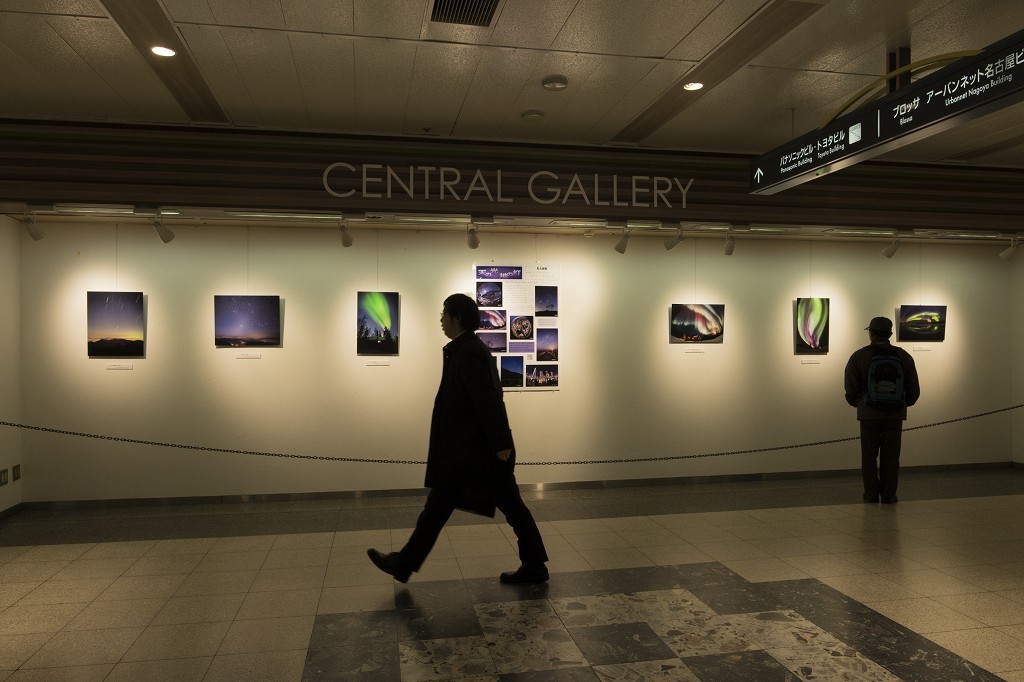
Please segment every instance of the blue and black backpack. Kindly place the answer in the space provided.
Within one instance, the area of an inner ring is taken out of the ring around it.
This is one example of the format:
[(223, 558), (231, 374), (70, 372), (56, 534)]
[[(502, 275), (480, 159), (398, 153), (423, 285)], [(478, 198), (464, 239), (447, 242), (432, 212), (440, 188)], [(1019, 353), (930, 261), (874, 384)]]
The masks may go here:
[(896, 355), (878, 354), (869, 362), (867, 374), (867, 391), (866, 404), (872, 408), (884, 410), (900, 410), (906, 406), (904, 367)]

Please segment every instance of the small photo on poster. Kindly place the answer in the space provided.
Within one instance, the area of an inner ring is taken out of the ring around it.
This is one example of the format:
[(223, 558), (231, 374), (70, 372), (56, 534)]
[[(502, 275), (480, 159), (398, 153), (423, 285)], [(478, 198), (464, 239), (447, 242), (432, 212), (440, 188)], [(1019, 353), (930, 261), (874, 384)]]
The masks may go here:
[(540, 317), (558, 317), (558, 286), (553, 286), (539, 285), (535, 287), (535, 316)]
[(273, 347), (281, 345), (281, 305), (279, 296), (242, 296), (214, 295), (215, 347)]
[(898, 332), (898, 341), (910, 341), (939, 342), (944, 341), (946, 321), (946, 306), (942, 305), (929, 306), (913, 305), (900, 305)]
[(399, 292), (362, 292), (357, 293), (357, 333), (356, 346), (358, 355), (399, 355), (400, 316), (399, 309)]
[(829, 298), (798, 298), (794, 303), (793, 319), (794, 323), (794, 353), (798, 355), (809, 354), (827, 354), (829, 349)]
[(87, 292), (87, 323), (88, 357), (145, 358), (144, 300), (143, 292)]
[(558, 387), (558, 364), (551, 364), (549, 365), (526, 365), (526, 387)]
[(525, 383), (524, 372), (524, 358), (521, 356), (513, 356), (507, 355), (500, 358), (500, 377), (502, 387), (509, 388), (519, 388), (524, 387)]
[(536, 355), (536, 359), (541, 362), (553, 362), (558, 360), (558, 332), (557, 328), (538, 328), (537, 332)]
[(507, 328), (507, 310), (480, 310), (480, 325), (479, 329), (484, 330), (503, 330)]
[(511, 337), (516, 340), (530, 340), (534, 338), (534, 331), (533, 316), (517, 316), (513, 315), (510, 320), (510, 324), (509, 328)]
[(503, 282), (477, 282), (476, 288), (477, 302), (478, 306), (488, 308), (501, 307), (503, 304)]
[(722, 343), (724, 336), (724, 304), (672, 304), (670, 314), (670, 343)]
[(488, 332), (477, 332), (479, 337), (489, 349), (493, 353), (503, 353), (507, 352), (507, 347), (508, 343), (506, 334), (503, 332)]

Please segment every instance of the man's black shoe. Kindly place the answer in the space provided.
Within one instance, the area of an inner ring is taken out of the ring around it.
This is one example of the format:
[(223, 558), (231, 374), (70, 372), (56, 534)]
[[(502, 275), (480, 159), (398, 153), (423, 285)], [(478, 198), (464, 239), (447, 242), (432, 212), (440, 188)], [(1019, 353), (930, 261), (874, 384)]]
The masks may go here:
[(542, 564), (535, 566), (528, 566), (524, 563), (515, 572), (504, 572), (500, 574), (500, 582), (507, 584), (537, 584), (545, 582), (549, 580), (549, 573), (546, 567)]
[(898, 502), (898, 497), (895, 496), (891, 498), (884, 498), (881, 500), (882, 504), (894, 504)]
[(402, 567), (398, 554), (394, 553), (384, 554), (372, 548), (367, 550), (367, 554), (374, 565), (382, 571), (390, 575), (396, 580), (402, 583), (406, 583), (410, 579), (411, 571)]
[(865, 496), (863, 499), (865, 503), (877, 503), (879, 502), (879, 498), (876, 494), (876, 496), (870, 497), (870, 498)]

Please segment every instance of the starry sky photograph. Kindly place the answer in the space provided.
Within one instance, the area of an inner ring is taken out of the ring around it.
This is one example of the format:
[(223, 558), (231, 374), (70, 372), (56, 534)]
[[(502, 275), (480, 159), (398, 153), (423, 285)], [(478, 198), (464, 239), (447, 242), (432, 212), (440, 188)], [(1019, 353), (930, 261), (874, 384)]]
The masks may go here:
[(558, 315), (558, 301), (557, 286), (540, 285), (535, 287), (535, 315), (543, 317), (554, 317)]
[(217, 347), (276, 346), (281, 345), (281, 305), (279, 296), (234, 296), (214, 295), (215, 341)]
[(558, 330), (555, 328), (537, 328), (537, 343), (536, 347), (537, 359), (540, 361), (558, 361)]
[(144, 357), (144, 300), (142, 292), (87, 292), (87, 328), (89, 356), (116, 357)]

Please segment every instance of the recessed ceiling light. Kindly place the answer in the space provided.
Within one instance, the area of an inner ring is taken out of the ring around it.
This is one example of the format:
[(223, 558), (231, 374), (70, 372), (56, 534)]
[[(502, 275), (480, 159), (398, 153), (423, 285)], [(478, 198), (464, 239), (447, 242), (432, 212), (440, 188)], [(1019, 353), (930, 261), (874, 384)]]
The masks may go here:
[(521, 113), (521, 118), (525, 121), (530, 122), (534, 122), (542, 120), (546, 114), (540, 110), (528, 110)]
[(683, 85), (684, 90), (692, 91), (702, 89), (704, 86), (704, 84), (700, 82), (689, 82)]
[(558, 74), (545, 76), (542, 82), (542, 87), (547, 90), (552, 91), (560, 91), (565, 90), (568, 86), (568, 81), (565, 76)]
[(156, 55), (164, 57), (170, 57), (175, 56), (176, 52), (172, 49), (166, 47), (160, 46), (156, 46), (150, 49)]

